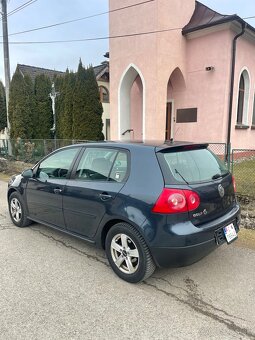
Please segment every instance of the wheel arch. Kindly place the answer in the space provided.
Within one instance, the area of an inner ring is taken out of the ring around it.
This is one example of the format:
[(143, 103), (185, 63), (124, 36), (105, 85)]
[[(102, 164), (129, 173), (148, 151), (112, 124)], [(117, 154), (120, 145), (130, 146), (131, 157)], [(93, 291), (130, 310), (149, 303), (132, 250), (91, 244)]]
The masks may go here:
[(13, 188), (11, 188), (8, 190), (7, 197), (9, 202), (10, 195), (15, 192), (19, 193), (20, 195), (20, 193), (17, 189)]
[(100, 246), (104, 249), (105, 249), (105, 245), (106, 237), (110, 229), (115, 225), (119, 223), (125, 223), (129, 224), (135, 228), (142, 236), (147, 245), (148, 245), (143, 232), (141, 228), (137, 225), (131, 221), (119, 218), (115, 218), (110, 220), (105, 223), (101, 230), (100, 237)]

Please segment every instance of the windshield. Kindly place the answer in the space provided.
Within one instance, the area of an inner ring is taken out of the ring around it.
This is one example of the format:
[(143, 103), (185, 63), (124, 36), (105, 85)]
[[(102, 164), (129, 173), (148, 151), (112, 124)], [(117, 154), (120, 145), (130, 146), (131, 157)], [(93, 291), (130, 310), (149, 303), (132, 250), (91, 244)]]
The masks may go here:
[(164, 175), (166, 184), (171, 184), (170, 182), (172, 177), (179, 182), (192, 183), (208, 181), (222, 177), (227, 174), (228, 174), (228, 170), (222, 161), (210, 151), (207, 149), (196, 149), (187, 151), (171, 152), (169, 149), (169, 152), (159, 153), (159, 159)]

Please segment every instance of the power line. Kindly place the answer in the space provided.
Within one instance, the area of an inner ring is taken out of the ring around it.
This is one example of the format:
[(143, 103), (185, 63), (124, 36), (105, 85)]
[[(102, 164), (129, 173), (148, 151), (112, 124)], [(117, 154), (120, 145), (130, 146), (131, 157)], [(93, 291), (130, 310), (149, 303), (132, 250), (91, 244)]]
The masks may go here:
[[(13, 42), (9, 42), (9, 44), (44, 44), (63, 43), (80, 42), (91, 41), (104, 40), (129, 37), (134, 36), (153, 34), (164, 32), (177, 30), (181, 30), (183, 28), (172, 28), (163, 30), (146, 32), (136, 33), (124, 35), (109, 36), (103, 37), (90, 38), (76, 39), (65, 40), (43, 41), (35, 41)], [(104, 15), (119, 11), (138, 6), (156, 1), (154, 0), (148, 0), (135, 4), (126, 6), (111, 10), (95, 14), (88, 16), (56, 23), (27, 30), (13, 33), (9, 34), (9, 36), (12, 36), (31, 32), (41, 30), (58, 26), (67, 24), (84, 20)], [(18, 11), (32, 4), (39, 0), (31, 0), (21, 5), (9, 13), (8, 15), (14, 14)], [(255, 18), (255, 16), (251, 16), (249, 17), (242, 18), (243, 20), (247, 19), (251, 19)]]
[(254, 19), (255, 17), (255, 16), (252, 16), (243, 18), (241, 19), (245, 20), (250, 19)]
[[(74, 19), (48, 25), (38, 27), (27, 30), (22, 31), (9, 34), (9, 36), (11, 36), (23, 34), (36, 31), (50, 28), (67, 24), (80, 21), (85, 20), (104, 15), (123, 10), (141, 5), (152, 2), (156, 1), (154, 0), (148, 0), (139, 3), (115, 9), (112, 10), (99, 13), (84, 17)], [(12, 11), (7, 15), (10, 15), (15, 14), (17, 11), (22, 9), (39, 0), (30, 0)], [(248, 17), (242, 18), (243, 20), (247, 19), (251, 19), (255, 18), (255, 16), (252, 16)], [(106, 37), (104, 38), (100, 38), (100, 40), (105, 39), (109, 39)], [(81, 40), (77, 40), (80, 41), (84, 41), (83, 39)], [(93, 39), (88, 39), (91, 40)]]
[(67, 40), (63, 40), (43, 41), (35, 41), (13, 42), (9, 42), (9, 44), (17, 45), (20, 44), (46, 44), (63, 43), (82, 42), (91, 41), (95, 41), (113, 39), (129, 37), (146, 35), (160, 33), (172, 31), (182, 30), (182, 26), (178, 28), (173, 28), (161, 30), (152, 31), (136, 33), (129, 34), (123, 35), (107, 36), (103, 37), (89, 38), (75, 39)]
[[(35, 2), (39, 0), (30, 0), (25, 3), (19, 6), (13, 10), (8, 13), (7, 16), (10, 16), (22, 10), (28, 6), (33, 4)], [(2, 17), (1, 16), (0, 21), (2, 21)]]
[[(57, 23), (39, 27), (19, 32), (17, 32), (9, 34), (9, 36), (12, 36), (27, 33), (35, 31), (41, 30), (58, 26), (67, 24), (84, 20), (89, 19), (100, 16), (112, 13), (123, 10), (138, 6), (153, 2), (156, 0), (148, 0), (139, 3), (123, 7), (115, 9), (108, 11), (103, 12), (88, 16), (70, 20)], [(36, 0), (31, 0), (34, 1), (38, 1)]]
[(25, 3), (19, 6), (13, 10), (8, 13), (7, 16), (10, 16), (16, 13), (30, 5), (31, 5), (35, 2), (39, 0), (30, 0)]

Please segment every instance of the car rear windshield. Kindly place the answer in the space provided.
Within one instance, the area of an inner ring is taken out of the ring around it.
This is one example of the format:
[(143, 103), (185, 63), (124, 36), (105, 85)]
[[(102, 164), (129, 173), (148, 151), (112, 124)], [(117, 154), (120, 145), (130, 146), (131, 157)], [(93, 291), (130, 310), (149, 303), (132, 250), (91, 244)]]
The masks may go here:
[(228, 170), (222, 161), (208, 149), (204, 148), (205, 149), (199, 149), (183, 151), (182, 150), (178, 151), (171, 152), (171, 149), (158, 152), (158, 157), (163, 173), (166, 184), (173, 184), (173, 178), (175, 182), (188, 183), (188, 184), (200, 182), (210, 181), (224, 176), (228, 174)]

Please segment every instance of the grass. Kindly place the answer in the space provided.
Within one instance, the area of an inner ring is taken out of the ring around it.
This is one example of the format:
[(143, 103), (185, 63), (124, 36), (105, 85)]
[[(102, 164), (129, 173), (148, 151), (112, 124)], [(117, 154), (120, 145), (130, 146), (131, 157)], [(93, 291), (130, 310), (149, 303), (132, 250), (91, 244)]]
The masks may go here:
[(234, 163), (233, 166), (233, 174), (236, 180), (237, 192), (243, 195), (247, 195), (250, 196), (255, 197), (255, 159), (251, 160), (245, 160), (239, 163)]
[(241, 228), (239, 233), (238, 234), (238, 238), (236, 242), (235, 243), (238, 247), (247, 248), (254, 250), (255, 250), (255, 230)]
[(6, 182), (8, 182), (11, 176), (3, 173), (1, 171), (0, 174), (0, 180)]

